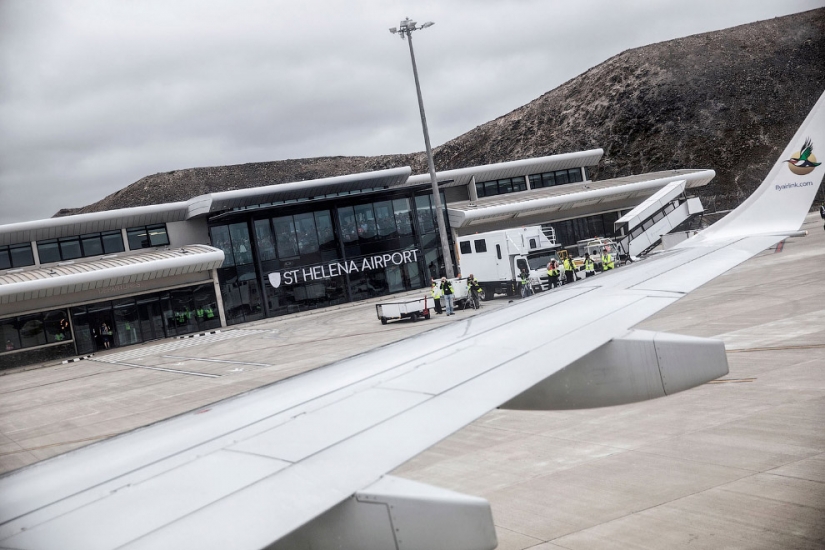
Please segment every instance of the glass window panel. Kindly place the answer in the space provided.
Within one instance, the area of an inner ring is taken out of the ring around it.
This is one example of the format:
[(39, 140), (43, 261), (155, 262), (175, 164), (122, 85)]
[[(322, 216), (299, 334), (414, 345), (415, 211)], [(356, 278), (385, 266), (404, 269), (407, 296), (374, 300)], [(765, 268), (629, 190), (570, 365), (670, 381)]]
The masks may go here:
[(206, 284), (194, 288), (193, 292), (195, 311), (198, 324), (200, 330), (215, 328), (220, 327), (220, 321), (213, 284)]
[(484, 183), (485, 189), (485, 196), (493, 196), (499, 194), (498, 185), (497, 181), (490, 181)]
[(409, 200), (406, 198), (393, 200), (393, 208), (395, 216), (397, 228), (400, 235), (411, 235), (413, 231)]
[(12, 267), (9, 251), (7, 247), (0, 247), (0, 270), (8, 269)]
[(405, 286), (403, 274), (401, 267), (402, 266), (392, 265), (386, 269), (386, 279), (389, 292), (399, 292), (406, 290)]
[(225, 256), (223, 267), (227, 267), (235, 265), (233, 253), (229, 233), (228, 226), (224, 225), (214, 226), (210, 228), (210, 233), (212, 246), (220, 249), (224, 252)]
[(397, 230), (392, 205), (391, 201), (383, 201), (374, 203), (374, 208), (376, 219), (377, 232), (379, 237), (387, 237), (397, 235)]
[(364, 205), (358, 205), (354, 207), (354, 211), (355, 215), (359, 238), (362, 239), (373, 239), (376, 235), (376, 224), (372, 204), (366, 204)]
[(148, 234), (145, 227), (140, 227), (138, 228), (131, 228), (127, 229), (127, 238), (130, 250), (139, 250), (142, 248), (147, 248), (150, 246)]
[(526, 190), (526, 182), (524, 177), (516, 177), (518, 178), (513, 178), (513, 190), (516, 191), (522, 191)]
[(148, 226), (147, 231), (149, 236), (150, 244), (153, 247), (169, 245), (169, 241), (166, 226), (163, 224), (158, 225)]
[(354, 211), (352, 207), (343, 207), (338, 209), (339, 222), (341, 230), (343, 243), (357, 241), (358, 235)]
[(541, 175), (536, 174), (536, 175), (529, 175), (530, 185), (532, 189), (536, 189), (544, 187), (544, 183), (542, 181)]
[(81, 236), (81, 242), (84, 257), (103, 255), (103, 248), (100, 234), (92, 234), (90, 235), (85, 235)]
[(464, 254), (468, 254), (472, 253), (470, 241), (463, 241), (465, 242), (460, 242), (460, 253)]
[(513, 191), (511, 178), (506, 179), (498, 180), (498, 188), (500, 194), (509, 193)]
[(331, 216), (329, 211), (319, 211), (314, 213), (319, 245), (320, 248), (329, 248), (336, 249), (334, 231), (332, 223)]
[(18, 323), (21, 342), (21, 346), (25, 348), (43, 345), (47, 344), (42, 314), (36, 314), (18, 318)]
[(281, 259), (298, 256), (299, 252), (296, 236), (295, 227), (292, 216), (283, 216), (285, 217), (273, 218), (273, 225), (277, 246), (278, 255)]
[(566, 170), (555, 171), (555, 181), (556, 185), (559, 185), (568, 183), (568, 179), (567, 172)]
[(272, 236), (270, 221), (269, 219), (265, 219), (261, 220), (255, 220), (254, 225), (258, 254), (261, 261), (271, 260), (276, 258), (276, 252), (275, 243)]
[(39, 258), (41, 264), (56, 262), (60, 261), (60, 253), (56, 239), (45, 241), (38, 241), (37, 245)]
[(476, 193), (479, 198), (484, 197), (485, 195), (484, 183), (482, 182), (476, 182), (475, 185), (476, 189)]
[(478, 253), (482, 253), (487, 251), (486, 244), (486, 240), (484, 239), (474, 240), (475, 250)]
[(229, 231), (236, 265), (240, 265), (252, 263), (252, 255), (248, 229), (246, 223), (237, 223), (229, 225)]
[(34, 259), (32, 251), (31, 244), (27, 243), (25, 244), (13, 245), (9, 247), (9, 254), (11, 258), (12, 267), (22, 267), (34, 265)]
[(71, 333), (68, 318), (66, 311), (60, 310), (47, 312), (44, 316), (44, 327), (46, 338), (48, 343), (59, 342), (71, 340)]
[(553, 173), (545, 173), (543, 174), (542, 175), (542, 179), (544, 187), (548, 187), (556, 185), (555, 184), (555, 178)]
[(415, 203), (418, 220), (422, 233), (429, 233), (434, 232), (436, 227), (432, 210), (430, 204), (430, 197), (427, 195), (415, 197)]
[(109, 254), (121, 252), (125, 251), (121, 231), (113, 231), (103, 232), (101, 237), (104, 253)]
[(5, 351), (11, 351), (22, 348), (17, 323), (15, 318), (9, 318), (0, 320), (0, 342), (2, 342), (3, 346), (0, 350)]
[(298, 240), (299, 252), (302, 254), (309, 254), (318, 252), (319, 248), (318, 238), (313, 213), (303, 213), (294, 216), (294, 223)]
[(174, 319), (175, 327), (178, 334), (186, 334), (197, 330), (197, 322), (192, 291), (188, 289), (173, 290), (170, 292), (172, 312)]
[(59, 239), (61, 258), (64, 260), (69, 260), (82, 257), (82, 253), (79, 238), (72, 238), (68, 239)]
[(130, 345), (138, 343), (142, 340), (139, 333), (140, 323), (137, 306), (133, 298), (130, 298), (114, 302), (114, 341), (117, 346)]
[(568, 183), (581, 182), (582, 180), (582, 174), (580, 168), (568, 169)]

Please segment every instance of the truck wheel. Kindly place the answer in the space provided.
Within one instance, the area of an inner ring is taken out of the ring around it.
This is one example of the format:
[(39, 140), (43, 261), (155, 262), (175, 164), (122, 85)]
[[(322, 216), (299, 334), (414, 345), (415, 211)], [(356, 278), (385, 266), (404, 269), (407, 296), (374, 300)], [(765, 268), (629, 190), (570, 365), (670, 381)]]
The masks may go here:
[(424, 315), (424, 319), (427, 320), (429, 320), (431, 317), (431, 315), (428, 311), (428, 313)]
[(385, 317), (381, 317), (381, 321), (382, 325), (386, 325), (387, 323), (387, 319)]
[(410, 316), (411, 321), (413, 322), (417, 322), (419, 319), (419, 315), (416, 313), (412, 313)]
[(480, 291), (479, 295), (480, 295), (481, 300), (486, 301), (492, 300), (494, 296), (494, 292), (492, 288), (488, 286), (483, 286)]

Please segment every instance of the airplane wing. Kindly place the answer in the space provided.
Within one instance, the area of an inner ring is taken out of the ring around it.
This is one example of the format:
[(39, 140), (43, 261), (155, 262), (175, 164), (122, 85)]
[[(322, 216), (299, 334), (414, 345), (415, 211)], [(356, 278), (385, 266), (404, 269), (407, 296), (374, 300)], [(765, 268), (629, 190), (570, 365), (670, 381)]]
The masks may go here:
[(545, 410), (606, 406), (669, 395), (727, 374), (724, 346), (720, 341), (631, 329), (635, 325), (703, 284), (799, 230), (825, 172), (825, 165), (800, 175), (785, 163), (807, 138), (825, 150), (825, 98), (823, 94), (761, 186), (736, 211), (701, 234), (643, 262), (392, 344), (225, 401), (15, 471), (0, 478), (0, 547), (13, 549), (314, 548), (495, 548), (496, 540), (489, 505), (481, 499), (385, 475), (390, 471), (496, 407)]

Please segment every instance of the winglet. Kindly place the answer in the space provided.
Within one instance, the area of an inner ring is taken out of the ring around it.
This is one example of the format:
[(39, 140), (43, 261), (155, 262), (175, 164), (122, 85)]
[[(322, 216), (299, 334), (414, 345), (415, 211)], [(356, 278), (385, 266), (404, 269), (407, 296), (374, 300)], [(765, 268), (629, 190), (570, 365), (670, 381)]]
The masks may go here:
[(798, 232), (811, 206), (825, 174), (825, 104), (825, 93), (819, 99), (761, 185), (735, 210), (696, 237), (696, 242), (766, 234), (783, 235)]

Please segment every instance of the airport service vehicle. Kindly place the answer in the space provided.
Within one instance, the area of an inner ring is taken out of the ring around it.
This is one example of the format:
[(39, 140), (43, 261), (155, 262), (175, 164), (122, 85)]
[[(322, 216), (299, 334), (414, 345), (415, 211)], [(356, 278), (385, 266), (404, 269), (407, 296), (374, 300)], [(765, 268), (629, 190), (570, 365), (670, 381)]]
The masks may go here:
[(608, 249), (613, 257), (615, 266), (620, 263), (620, 250), (616, 243), (611, 239), (603, 237), (596, 237), (596, 238), (580, 240), (577, 244), (578, 254), (574, 261), (584, 263), (584, 254), (589, 253), (595, 265), (597, 271), (602, 271), (602, 261), (601, 259), (603, 250)]
[(466, 275), (473, 274), (482, 289), (482, 299), (488, 300), (493, 298), (496, 293), (501, 293), (511, 296), (517, 294), (520, 283), (520, 275), (523, 269), (528, 270), (530, 285), (535, 292), (548, 289), (546, 266), (549, 261), (554, 258), (559, 247), (553, 239), (547, 237), (539, 225), (519, 228), (493, 231), (460, 237), (458, 241), (460, 256), (459, 260), (460, 272)]
[(800, 230), (825, 174), (825, 166), (808, 160), (814, 147), (825, 149), (825, 98), (823, 94), (759, 187), (741, 205), (715, 224), (664, 253), (590, 280), (428, 331), (221, 401), (51, 458), (0, 476), (0, 547), (20, 549), (156, 549), (179, 548), (257, 550), (357, 548), (361, 550), (453, 548), (491, 550), (498, 544), (490, 505), (485, 499), (390, 475), (399, 466), (496, 408), (541, 411), (606, 407), (668, 396), (706, 383), (730, 372), (722, 340), (635, 329), (638, 324), (708, 282), (787, 238), (805, 236)]
[(426, 295), (420, 298), (413, 298), (389, 302), (383, 302), (376, 304), (376, 311), (378, 318), (382, 324), (386, 324), (390, 320), (410, 319), (411, 321), (415, 322), (422, 318), (429, 319), (431, 315), (429, 309), (432, 304), (432, 298)]

